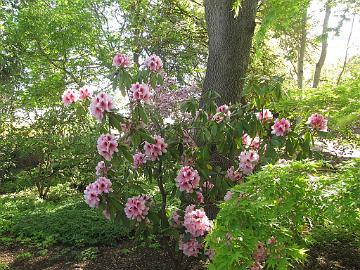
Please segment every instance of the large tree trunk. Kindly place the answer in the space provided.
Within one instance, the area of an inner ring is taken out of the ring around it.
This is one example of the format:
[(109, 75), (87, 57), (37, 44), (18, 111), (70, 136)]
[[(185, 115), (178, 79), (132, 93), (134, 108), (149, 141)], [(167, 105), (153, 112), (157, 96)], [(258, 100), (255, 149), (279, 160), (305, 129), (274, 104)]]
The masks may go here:
[(217, 101), (218, 104), (234, 103), (240, 101), (246, 73), (249, 63), (250, 53), (255, 27), (255, 18), (258, 4), (258, 0), (242, 0), (238, 17), (231, 8), (235, 0), (205, 0), (205, 12), (209, 42), (209, 52), (206, 75), (203, 87), (203, 94), (211, 90), (219, 93), (221, 97)]
[(320, 81), (321, 71), (325, 61), (327, 52), (328, 44), (328, 25), (331, 12), (331, 7), (329, 2), (327, 2), (325, 9), (325, 15), (323, 23), (322, 36), (322, 45), (320, 57), (318, 62), (316, 65), (314, 77), (313, 82), (313, 88), (317, 88), (319, 84)]
[(307, 8), (304, 12), (301, 24), (301, 29), (300, 42), (298, 52), (297, 72), (297, 83), (299, 88), (302, 89), (303, 87), (304, 67), (304, 62), (306, 46), (306, 37), (307, 33), (306, 29), (307, 23)]

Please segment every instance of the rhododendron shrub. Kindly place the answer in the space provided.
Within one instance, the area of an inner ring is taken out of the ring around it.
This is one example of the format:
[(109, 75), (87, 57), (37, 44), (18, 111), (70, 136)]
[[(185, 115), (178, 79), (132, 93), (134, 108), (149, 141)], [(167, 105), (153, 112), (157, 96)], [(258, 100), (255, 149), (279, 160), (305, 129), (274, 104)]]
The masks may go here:
[[(89, 94), (83, 88), (80, 100), (75, 99), (66, 91), (64, 105), (80, 102), (84, 103), (93, 94), (89, 107), (90, 113), (98, 123), (102, 132), (94, 142), (99, 154), (98, 164), (95, 169), (98, 179), (87, 187), (83, 194), (90, 207), (101, 209), (105, 218), (118, 222), (123, 226), (131, 225), (135, 231), (159, 233), (164, 241), (170, 243), (177, 243), (177, 248), (187, 256), (214, 257), (214, 251), (204, 250), (203, 240), (212, 228), (212, 221), (216, 216), (216, 205), (223, 200), (231, 201), (244, 195), (239, 196), (229, 189), (239, 183), (246, 183), (248, 178), (266, 164), (275, 163), (281, 158), (302, 158), (309, 155), (313, 136), (316, 132), (324, 127), (315, 116), (308, 124), (286, 118), (280, 113), (268, 110), (273, 99), (264, 99), (264, 95), (259, 95), (260, 104), (250, 104), (246, 106), (239, 104), (216, 104), (218, 94), (210, 91), (200, 97), (193, 90), (178, 88), (174, 81), (170, 82), (165, 72), (162, 60), (156, 55), (149, 56), (143, 64), (131, 66), (129, 58), (123, 54), (116, 54), (113, 59), (113, 71), (110, 75), (113, 84), (111, 89), (105, 89)], [(171, 213), (169, 202), (178, 202), (177, 209)], [(158, 187), (152, 191), (146, 190), (150, 182)], [(119, 104), (112, 98), (123, 95), (124, 99)], [(254, 260), (254, 266), (263, 264), (263, 260)]]

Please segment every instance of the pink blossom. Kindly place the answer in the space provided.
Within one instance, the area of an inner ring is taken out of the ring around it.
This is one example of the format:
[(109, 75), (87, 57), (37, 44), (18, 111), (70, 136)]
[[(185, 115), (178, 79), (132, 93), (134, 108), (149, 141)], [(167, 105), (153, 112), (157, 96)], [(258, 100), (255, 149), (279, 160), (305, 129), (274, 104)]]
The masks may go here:
[(239, 159), (240, 161), (240, 168), (245, 175), (249, 174), (254, 170), (256, 165), (259, 160), (259, 156), (256, 151), (252, 150), (247, 150), (249, 151), (245, 151), (241, 152)]
[(317, 113), (313, 113), (308, 119), (307, 124), (311, 126), (314, 130), (315, 129), (322, 131), (327, 131), (327, 119), (322, 115)]
[(130, 130), (132, 125), (129, 121), (128, 123), (122, 123), (120, 124), (121, 130), (123, 133), (128, 133)]
[(271, 121), (273, 119), (273, 115), (271, 111), (267, 109), (263, 109), (263, 111), (261, 112), (256, 113), (256, 116), (259, 121), (266, 122)]
[(204, 254), (211, 260), (214, 258), (215, 254), (215, 250), (211, 249), (209, 249), (205, 251)]
[(145, 155), (149, 158), (154, 161), (160, 156), (167, 152), (167, 147), (168, 145), (163, 138), (159, 136), (155, 136), (154, 138), (155, 142), (154, 144), (151, 144), (146, 141), (145, 140), (144, 147)]
[(90, 110), (92, 115), (99, 121), (101, 121), (103, 119), (105, 112), (110, 112), (113, 108), (113, 102), (110, 96), (107, 94), (103, 92), (101, 92), (93, 98), (91, 103), (90, 106)]
[(267, 252), (265, 246), (262, 242), (259, 242), (257, 245), (255, 252), (253, 254), (253, 258), (255, 261), (260, 263), (265, 261), (267, 254)]
[(275, 244), (276, 243), (276, 239), (273, 235), (270, 239), (269, 238), (267, 243), (270, 245)]
[(233, 195), (233, 192), (229, 191), (228, 190), (224, 197), (224, 201), (227, 201), (231, 199)]
[(104, 161), (100, 161), (96, 166), (96, 174), (97, 176), (106, 175), (110, 168), (111, 167), (107, 167)]
[(281, 120), (277, 119), (275, 121), (274, 125), (272, 127), (272, 134), (275, 134), (277, 136), (283, 136), (287, 134), (290, 130), (290, 123), (287, 119), (283, 118)]
[(114, 136), (110, 134), (103, 134), (98, 138), (97, 143), (97, 147), (98, 153), (102, 156), (107, 160), (111, 160), (114, 153), (117, 152), (118, 152), (118, 147), (117, 149), (118, 144)]
[(98, 207), (99, 205), (100, 200), (99, 195), (100, 195), (99, 192), (98, 187), (96, 183), (92, 183), (88, 185), (84, 191), (84, 198), (86, 202), (91, 208)]
[(214, 184), (209, 181), (205, 181), (203, 184), (203, 188), (207, 191), (211, 191), (213, 189), (214, 185)]
[(251, 266), (250, 270), (262, 270), (263, 268), (263, 266), (258, 262), (253, 262), (255, 263)]
[(153, 54), (146, 59), (145, 63), (149, 70), (153, 72), (158, 72), (162, 69), (163, 65), (162, 60), (157, 55)]
[(138, 83), (138, 82), (134, 84), (133, 83), (130, 90), (132, 99), (136, 101), (142, 101), (146, 103), (148, 103), (150, 99), (150, 89), (148, 85), (144, 83)]
[(176, 185), (180, 190), (181, 191), (185, 191), (188, 193), (192, 193), (194, 188), (195, 189), (199, 186), (200, 178), (198, 171), (189, 166), (186, 166), (182, 167), (175, 180), (176, 181)]
[(147, 196), (143, 195), (139, 195), (128, 199), (124, 209), (127, 218), (140, 222), (145, 219), (145, 218), (148, 213), (149, 209), (148, 205), (150, 198)]
[(244, 133), (242, 137), (242, 144), (247, 147), (250, 147), (254, 149), (259, 149), (260, 147), (260, 140), (259, 136), (254, 137), (256, 138), (252, 138), (246, 133)]
[(80, 88), (79, 91), (79, 98), (82, 100), (84, 100), (92, 96), (92, 92), (89, 86), (84, 86)]
[(118, 53), (118, 54), (115, 55), (113, 59), (113, 66), (117, 67), (126, 68), (130, 66), (130, 61), (129, 57), (123, 54)]
[(201, 248), (202, 248), (202, 244), (201, 244), (194, 238), (190, 238), (187, 242), (183, 242), (183, 235), (181, 235), (179, 241), (179, 250), (182, 250), (185, 255), (190, 257), (191, 256), (197, 257), (199, 253)]
[(78, 98), (76, 93), (73, 90), (69, 89), (67, 90), (63, 93), (62, 98), (63, 103), (65, 106), (69, 106), (72, 103), (76, 102)]
[(133, 157), (133, 164), (134, 168), (138, 168), (142, 166), (146, 163), (146, 158), (145, 154), (144, 154), (140, 152), (136, 153), (135, 153)]
[(177, 211), (174, 211), (171, 216), (170, 221), (171, 226), (177, 228), (181, 226), (182, 225), (182, 221), (180, 220), (181, 216), (179, 215)]
[(108, 178), (104, 177), (100, 177), (96, 180), (95, 184), (97, 185), (98, 189), (98, 193), (100, 194), (105, 193), (109, 193), (111, 190), (112, 183), (111, 182)]
[(203, 204), (204, 202), (204, 198), (203, 194), (199, 191), (196, 191), (196, 195), (197, 201), (199, 204)]
[(241, 181), (242, 177), (242, 175), (240, 171), (239, 170), (235, 170), (234, 167), (235, 166), (231, 166), (227, 171), (227, 173), (225, 177), (235, 182)]
[(187, 207), (184, 218), (184, 227), (186, 228), (186, 232), (190, 233), (193, 237), (197, 237), (202, 236), (211, 229), (211, 224), (205, 212), (201, 209), (194, 209), (193, 205), (191, 207)]
[(229, 108), (229, 106), (224, 104), (224, 105), (219, 106), (216, 111), (218, 112), (216, 113), (222, 113), (226, 118), (230, 118), (231, 116), (231, 112)]

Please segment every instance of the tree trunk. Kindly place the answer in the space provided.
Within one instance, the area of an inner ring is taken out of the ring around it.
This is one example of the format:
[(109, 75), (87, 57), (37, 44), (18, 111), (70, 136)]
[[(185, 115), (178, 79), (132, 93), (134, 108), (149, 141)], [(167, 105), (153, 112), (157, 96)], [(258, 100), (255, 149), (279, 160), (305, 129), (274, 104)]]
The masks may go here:
[(342, 68), (337, 80), (337, 85), (339, 85), (341, 81), (341, 78), (345, 70), (347, 64), (348, 56), (349, 47), (352, 34), (355, 20), (356, 14), (357, 13), (354, 13), (351, 25), (350, 31), (347, 42), (346, 51), (344, 60)]
[(304, 67), (304, 61), (306, 46), (306, 37), (307, 33), (306, 29), (307, 21), (307, 8), (304, 12), (301, 24), (301, 32), (299, 48), (298, 53), (297, 72), (297, 80), (298, 86), (301, 90), (303, 87)]
[(218, 104), (224, 104), (235, 103), (240, 101), (250, 57), (250, 51), (255, 28), (255, 19), (257, 8), (258, 0), (243, 0), (237, 17), (232, 9), (234, 0), (205, 0), (205, 15), (207, 24), (209, 51), (206, 74), (203, 89), (203, 94), (211, 90), (219, 93), (221, 97), (217, 101)]
[(327, 52), (328, 44), (328, 25), (331, 12), (331, 7), (328, 1), (325, 8), (325, 15), (323, 23), (322, 36), (322, 45), (320, 57), (318, 62), (316, 65), (314, 77), (313, 82), (313, 88), (317, 88), (319, 84), (320, 81), (321, 71), (325, 61)]

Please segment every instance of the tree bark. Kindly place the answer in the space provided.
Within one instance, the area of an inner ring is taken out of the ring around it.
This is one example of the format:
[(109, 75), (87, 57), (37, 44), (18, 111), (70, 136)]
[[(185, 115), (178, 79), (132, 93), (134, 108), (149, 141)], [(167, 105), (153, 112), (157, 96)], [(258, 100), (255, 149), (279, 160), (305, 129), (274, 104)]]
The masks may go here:
[(329, 20), (331, 13), (331, 7), (329, 2), (327, 2), (325, 8), (325, 15), (323, 23), (322, 36), (322, 45), (320, 57), (318, 62), (316, 65), (314, 77), (313, 82), (313, 88), (317, 88), (319, 84), (320, 80), (321, 72), (323, 66), (326, 58), (328, 45), (328, 26)]
[(337, 80), (337, 85), (339, 85), (341, 81), (341, 78), (345, 70), (347, 64), (348, 56), (349, 47), (352, 34), (355, 20), (356, 14), (357, 13), (354, 13), (351, 25), (350, 31), (347, 42), (346, 51), (342, 68)]
[(299, 88), (301, 89), (303, 88), (304, 68), (304, 60), (306, 48), (306, 37), (307, 33), (306, 29), (307, 21), (307, 8), (304, 12), (301, 24), (301, 32), (299, 48), (298, 53), (297, 72), (297, 83)]
[(205, 0), (205, 15), (207, 24), (209, 52), (206, 75), (203, 87), (203, 94), (209, 91), (215, 91), (219, 93), (220, 97), (217, 101), (218, 104), (224, 104), (235, 103), (240, 101), (247, 69), (249, 64), (250, 54), (255, 27), (255, 18), (258, 4), (258, 0), (242, 0), (238, 17), (232, 9), (234, 0)]

